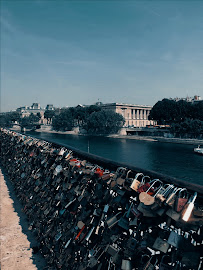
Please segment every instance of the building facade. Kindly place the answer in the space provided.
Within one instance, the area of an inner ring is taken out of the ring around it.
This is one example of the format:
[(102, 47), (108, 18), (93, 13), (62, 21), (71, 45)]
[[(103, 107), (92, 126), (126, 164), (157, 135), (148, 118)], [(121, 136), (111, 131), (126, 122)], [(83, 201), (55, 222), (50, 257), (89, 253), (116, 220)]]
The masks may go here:
[(157, 121), (153, 121), (148, 119), (152, 106), (144, 105), (137, 105), (118, 103), (110, 103), (108, 104), (101, 104), (100, 106), (104, 109), (112, 110), (116, 112), (117, 113), (119, 113), (124, 117), (125, 121), (125, 127), (145, 127), (148, 125), (155, 125)]
[(40, 119), (39, 123), (44, 124), (48, 123), (47, 122), (47, 121), (44, 117), (44, 112), (47, 110), (54, 110), (53, 104), (48, 104), (46, 107), (46, 109), (42, 108), (41, 107), (39, 103), (34, 103), (30, 106), (26, 106), (18, 108), (15, 110), (21, 114), (21, 117), (26, 117), (30, 116), (31, 112), (32, 113), (35, 115), (39, 113), (41, 115), (41, 119)]

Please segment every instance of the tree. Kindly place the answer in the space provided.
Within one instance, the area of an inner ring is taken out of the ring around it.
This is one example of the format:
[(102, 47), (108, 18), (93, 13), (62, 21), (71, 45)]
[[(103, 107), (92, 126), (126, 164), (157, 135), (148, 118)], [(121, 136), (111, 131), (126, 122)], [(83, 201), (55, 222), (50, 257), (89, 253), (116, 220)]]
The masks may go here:
[(192, 135), (192, 137), (198, 137), (199, 134), (203, 133), (203, 121), (196, 119), (195, 120), (187, 118), (185, 121), (174, 123), (171, 126), (171, 132), (176, 133), (183, 135), (188, 134)]
[(203, 101), (201, 101), (196, 104), (192, 104), (192, 103), (181, 100), (177, 102), (173, 101), (174, 100), (163, 99), (162, 101), (158, 101), (153, 107), (150, 113), (149, 119), (152, 120), (157, 120), (159, 124), (170, 124), (176, 122), (183, 122), (187, 119), (197, 119), (203, 121)]
[(121, 115), (110, 110), (98, 110), (100, 111), (95, 111), (91, 113), (87, 119), (85, 124), (83, 127), (89, 135), (90, 134), (98, 134), (103, 135), (117, 133), (121, 128), (124, 125), (125, 121), (122, 115)]
[(69, 108), (71, 109), (75, 109), (73, 110), (72, 111), (73, 116), (76, 121), (75, 121), (77, 126), (84, 127), (82, 126), (86, 125), (86, 121), (90, 115), (94, 112), (96, 112), (101, 111), (101, 107), (100, 107), (96, 105), (93, 105), (85, 107), (80, 107), (80, 106), (73, 108)]
[(162, 101), (158, 101), (153, 107), (150, 113), (149, 118), (151, 120), (157, 120), (159, 124), (165, 124), (173, 122), (177, 117), (178, 115), (177, 107), (177, 103), (175, 101), (167, 99), (163, 99)]
[(18, 112), (12, 112), (8, 114), (11, 122), (15, 122), (16, 120), (18, 123), (21, 117), (20, 113)]
[(1, 114), (0, 117), (0, 127), (6, 128), (7, 127), (11, 127), (12, 125), (12, 124), (9, 117), (8, 118), (8, 114)]
[(71, 131), (74, 126), (74, 119), (70, 109), (65, 109), (58, 115), (53, 118), (52, 122), (52, 126), (54, 130), (59, 131)]
[(193, 106), (192, 118), (194, 119), (198, 119), (202, 121), (203, 121), (203, 99), (201, 102), (200, 100), (197, 104), (193, 104), (192, 108)]
[(47, 119), (47, 123), (51, 123), (52, 119), (55, 115), (55, 111), (53, 110), (46, 110), (44, 113), (44, 119), (45, 117)]
[(35, 115), (38, 117), (38, 122), (41, 118), (41, 114), (39, 112)]
[(0, 117), (0, 126), (3, 127), (12, 127), (15, 121), (19, 121), (20, 119), (20, 114), (17, 112), (6, 112), (8, 113), (1, 114)]
[(30, 116), (26, 116), (20, 119), (20, 123), (21, 127), (26, 128), (32, 128), (32, 124), (30, 118)]
[(20, 122), (21, 127), (28, 128), (28, 129), (32, 128), (32, 129), (37, 127), (39, 124), (39, 117), (38, 115), (34, 115), (32, 112), (29, 116), (26, 116), (20, 119), (19, 124)]
[(32, 113), (31, 113), (28, 118), (29, 118), (29, 120), (31, 124), (35, 124), (39, 122), (39, 116), (37, 114), (35, 115)]

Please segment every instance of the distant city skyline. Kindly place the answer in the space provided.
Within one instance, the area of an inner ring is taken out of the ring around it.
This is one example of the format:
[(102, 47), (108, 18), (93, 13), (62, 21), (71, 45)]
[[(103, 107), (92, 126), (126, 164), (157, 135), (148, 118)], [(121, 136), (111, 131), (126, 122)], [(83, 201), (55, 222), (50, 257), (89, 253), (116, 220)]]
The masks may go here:
[(36, 102), (44, 107), (48, 104), (52, 104), (56, 107), (75, 106), (79, 104), (92, 104), (98, 101), (105, 103), (110, 103), (114, 102), (132, 104), (154, 105), (157, 101), (166, 98), (194, 96), (203, 96), (203, 15), (203, 1), (85, 1), (46, 1), (42, 0), (20, 1), (9, 1), (1, 0), (1, 68), (0, 72), (1, 78), (1, 112), (8, 111)]

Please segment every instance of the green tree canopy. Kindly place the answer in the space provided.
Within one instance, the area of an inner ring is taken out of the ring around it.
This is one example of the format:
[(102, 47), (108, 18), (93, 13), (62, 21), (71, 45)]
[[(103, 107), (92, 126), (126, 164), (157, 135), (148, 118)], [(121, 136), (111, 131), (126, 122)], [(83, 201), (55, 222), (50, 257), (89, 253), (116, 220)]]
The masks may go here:
[(203, 133), (203, 121), (196, 119), (195, 120), (191, 119), (187, 119), (184, 121), (180, 122), (172, 123), (171, 127), (171, 131), (174, 133), (177, 133), (181, 135), (187, 134), (191, 134), (193, 136), (191, 137), (196, 137), (201, 133)]
[(19, 122), (22, 127), (27, 128), (36, 128), (36, 127), (39, 123), (39, 119), (40, 121), (39, 115), (36, 115), (32, 113), (28, 116), (26, 116), (20, 119)]
[(203, 119), (203, 101), (196, 104), (194, 103), (187, 102), (183, 100), (176, 102), (172, 100), (166, 99), (161, 100), (163, 101), (158, 101), (153, 107), (150, 113), (149, 119), (152, 120), (157, 120), (159, 124), (170, 124), (176, 122), (183, 122), (187, 119), (197, 119), (202, 121)]
[(15, 121), (19, 122), (20, 118), (20, 114), (17, 112), (9, 112), (7, 113), (1, 114), (0, 117), (0, 126), (3, 127), (12, 127)]
[(76, 121), (76, 125), (82, 127), (85, 125), (86, 125), (86, 121), (90, 115), (94, 112), (96, 112), (101, 111), (101, 107), (100, 107), (96, 105), (90, 105), (92, 106), (82, 107), (78, 107), (80, 106), (73, 108), (74, 110), (74, 112), (73, 116)]
[(193, 119), (198, 119), (202, 121), (203, 121), (203, 101), (199, 101), (198, 103), (193, 105)]
[(38, 117), (38, 122), (41, 118), (41, 114), (39, 112), (35, 115)]
[(163, 101), (158, 101), (153, 107), (150, 113), (149, 118), (151, 120), (157, 120), (159, 124), (164, 124), (173, 122), (177, 116), (177, 104), (175, 101), (166, 99), (161, 100)]
[(5, 115), (1, 114), (0, 117), (0, 127), (11, 127), (12, 126), (12, 122), (11, 122), (9, 117), (7, 116), (9, 115)]
[(11, 122), (15, 122), (16, 120), (18, 123), (21, 117), (20, 113), (18, 112), (10, 112), (12, 113), (8, 113), (8, 115), (10, 119)]
[(48, 123), (50, 123), (52, 119), (55, 115), (55, 111), (53, 110), (46, 110), (44, 113), (44, 118), (46, 118)]
[(57, 131), (71, 131), (74, 126), (74, 119), (72, 113), (70, 109), (64, 109), (60, 114), (53, 117), (52, 124), (53, 129)]
[(84, 107), (79, 106), (75, 107), (71, 107), (66, 109), (61, 110), (61, 112), (53, 118), (52, 125), (53, 129), (59, 131), (66, 131), (71, 130), (74, 126), (78, 126), (82, 127), (86, 126), (86, 122), (89, 116), (94, 112), (100, 111), (101, 109), (100, 107), (95, 105), (90, 105), (92, 106)]
[(70, 131), (75, 126), (79, 126), (83, 128), (87, 133), (92, 134), (104, 134), (117, 133), (123, 125), (125, 121), (122, 115), (116, 113), (112, 111), (103, 110), (98, 106), (93, 105), (88, 107), (72, 107), (67, 109), (63, 109), (60, 114), (55, 116), (52, 121), (52, 126), (54, 130), (59, 131)]
[(88, 134), (102, 134), (102, 135), (106, 134), (110, 134), (117, 133), (121, 128), (124, 125), (125, 121), (122, 115), (118, 114), (111, 110), (101, 110), (99, 111), (95, 111), (89, 115), (89, 116), (86, 121), (86, 125), (85, 123), (84, 128), (86, 130)]

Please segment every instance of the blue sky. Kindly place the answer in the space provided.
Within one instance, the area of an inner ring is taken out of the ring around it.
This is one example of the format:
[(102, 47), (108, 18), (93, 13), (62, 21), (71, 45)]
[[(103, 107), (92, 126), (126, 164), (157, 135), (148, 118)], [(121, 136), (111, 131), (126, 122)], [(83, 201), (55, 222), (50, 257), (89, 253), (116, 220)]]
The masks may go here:
[(203, 96), (203, 1), (104, 1), (83, 1), (21, 0), (1, 0), (1, 111), (8, 111), (24, 105), (30, 105), (34, 102), (39, 102), (43, 108), (48, 104), (53, 104), (58, 107), (69, 106), (74, 106), (78, 104), (92, 104), (98, 101), (106, 103), (113, 102), (153, 105), (160, 99), (172, 97), (182, 97), (198, 95)]

